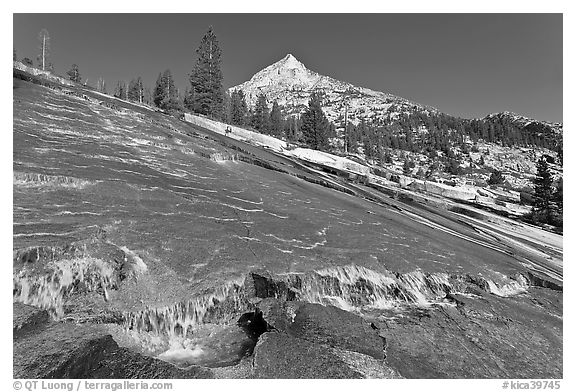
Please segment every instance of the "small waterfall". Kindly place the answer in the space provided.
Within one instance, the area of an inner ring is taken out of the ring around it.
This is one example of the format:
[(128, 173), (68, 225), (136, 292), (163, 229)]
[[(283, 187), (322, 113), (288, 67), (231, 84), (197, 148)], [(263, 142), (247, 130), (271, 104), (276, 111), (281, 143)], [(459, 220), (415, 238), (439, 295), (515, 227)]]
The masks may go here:
[(363, 308), (379, 308), (386, 309), (402, 304), (410, 304), (426, 306), (435, 301), (444, 298), (451, 288), (448, 274), (425, 274), (418, 270), (404, 274), (394, 274), (388, 271), (383, 273), (378, 272), (356, 265), (333, 267), (313, 272), (300, 277), (292, 277), (291, 285), (296, 293), (296, 299), (309, 302), (333, 305), (348, 310)]
[(229, 321), (233, 315), (249, 307), (244, 291), (244, 277), (240, 280), (231, 281), (217, 288), (212, 292), (197, 296), (189, 300), (162, 307), (152, 308), (148, 307), (140, 311), (124, 313), (124, 328), (140, 333), (144, 332), (171, 337), (185, 337), (194, 327), (209, 321)]
[(15, 269), (13, 276), (13, 300), (45, 309), (56, 319), (60, 319), (64, 314), (64, 304), (67, 298), (74, 293), (95, 292), (101, 294), (107, 301), (110, 289), (117, 289), (122, 280), (134, 278), (147, 271), (147, 266), (140, 257), (126, 247), (120, 248), (113, 244), (96, 239), (87, 241), (70, 244), (63, 247), (34, 247), (16, 250), (13, 256)]
[(44, 266), (44, 270), (40, 274), (33, 270), (23, 269), (13, 276), (13, 297), (14, 301), (39, 307), (47, 310), (57, 319), (64, 315), (63, 307), (66, 297), (76, 291), (99, 292), (107, 299), (109, 289), (117, 287), (119, 278), (114, 269), (110, 264), (99, 259), (88, 257), (53, 261)]
[(526, 277), (520, 274), (518, 274), (511, 278), (509, 283), (501, 285), (497, 284), (491, 280), (486, 280), (488, 289), (487, 291), (495, 295), (502, 297), (506, 297), (519, 294), (526, 291), (530, 283)]
[(139, 350), (145, 355), (150, 355), (182, 367), (198, 363), (213, 364), (226, 358), (234, 357), (233, 362), (238, 361), (242, 356), (236, 357), (234, 353), (242, 350), (251, 339), (236, 324), (243, 313), (253, 308), (245, 293), (244, 278), (230, 281), (223, 285), (216, 287), (213, 291), (195, 296), (189, 300), (162, 307), (150, 307), (134, 312), (123, 313), (122, 338), (126, 344)]

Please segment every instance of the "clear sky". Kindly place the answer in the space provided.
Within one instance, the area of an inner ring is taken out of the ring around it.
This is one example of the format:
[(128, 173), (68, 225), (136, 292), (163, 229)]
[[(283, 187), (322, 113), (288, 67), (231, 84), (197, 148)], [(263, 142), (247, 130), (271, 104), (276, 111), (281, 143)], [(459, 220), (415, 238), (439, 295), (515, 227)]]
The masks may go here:
[(209, 25), (213, 26), (223, 52), (224, 87), (230, 87), (246, 81), (256, 72), (291, 53), (311, 70), (360, 86), (390, 93), (435, 107), (449, 114), (470, 118), (506, 110), (541, 120), (562, 122), (562, 26), (562, 14), (79, 14), (14, 14), (14, 44), (19, 58), (28, 57), (36, 61), (39, 31), (45, 27), (51, 35), (52, 58), (56, 72), (63, 75), (73, 63), (78, 63), (81, 74), (93, 84), (100, 75), (106, 80), (110, 92), (118, 81), (142, 76), (146, 84), (152, 87), (160, 71), (170, 68), (181, 91), (188, 85), (188, 75), (196, 60), (195, 51)]

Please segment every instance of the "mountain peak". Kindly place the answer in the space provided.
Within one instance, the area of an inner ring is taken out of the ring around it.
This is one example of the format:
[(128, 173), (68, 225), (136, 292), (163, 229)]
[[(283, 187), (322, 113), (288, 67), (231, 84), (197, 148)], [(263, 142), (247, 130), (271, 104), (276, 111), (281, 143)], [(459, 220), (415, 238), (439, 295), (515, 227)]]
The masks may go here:
[(321, 75), (309, 69), (292, 54), (288, 52), (283, 58), (253, 75), (251, 79), (239, 85), (230, 88), (230, 91), (237, 90), (243, 90), (248, 105), (253, 106), (261, 94), (265, 95), (269, 102), (277, 101), (279, 105), (284, 106), (286, 113), (298, 114), (307, 106), (310, 94), (315, 91), (323, 93), (328, 104), (323, 108), (328, 118), (332, 121), (338, 121), (348, 111), (350, 122), (356, 124), (363, 118), (380, 119), (387, 118), (391, 112), (398, 113), (410, 111), (416, 106), (427, 111), (423, 106), (389, 94), (355, 86), (347, 82), (339, 81), (328, 76)]
[(285, 57), (275, 64), (279, 66), (286, 69), (295, 69), (297, 68), (304, 69), (306, 68), (303, 63), (296, 59), (297, 58), (290, 53), (288, 53)]

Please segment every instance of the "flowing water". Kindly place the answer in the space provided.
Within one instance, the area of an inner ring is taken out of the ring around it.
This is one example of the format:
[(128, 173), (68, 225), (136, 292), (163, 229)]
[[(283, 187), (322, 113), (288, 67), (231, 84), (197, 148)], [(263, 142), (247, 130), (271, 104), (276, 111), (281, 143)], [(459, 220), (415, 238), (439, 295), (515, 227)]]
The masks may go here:
[[(118, 344), (184, 367), (194, 364), (229, 366), (253, 351), (259, 334), (241, 321), (257, 310), (259, 296), (337, 306), (348, 311), (375, 317), (414, 308), (454, 306), (449, 294), (475, 295), (470, 286), (499, 297), (522, 294), (534, 282), (525, 273), (526, 266), (498, 241), (481, 235), (472, 227), (448, 222), (423, 211), (421, 216), (317, 184), (336, 184), (334, 180), (266, 151), (239, 144), (229, 149), (216, 137), (174, 119), (142, 109), (128, 108), (115, 110), (94, 100), (85, 100), (22, 82), (14, 89), (13, 224), (13, 299), (48, 310), (55, 320), (85, 322), (100, 313)], [(268, 271), (275, 284), (255, 297), (251, 271)]]

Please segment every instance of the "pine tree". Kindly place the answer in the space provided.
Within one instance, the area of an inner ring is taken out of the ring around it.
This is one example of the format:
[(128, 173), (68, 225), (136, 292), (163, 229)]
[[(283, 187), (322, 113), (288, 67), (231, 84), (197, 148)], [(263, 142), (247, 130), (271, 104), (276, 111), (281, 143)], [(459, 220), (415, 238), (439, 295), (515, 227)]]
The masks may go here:
[(563, 218), (563, 179), (564, 178), (560, 177), (557, 182), (555, 191), (553, 195), (553, 202), (554, 220), (554, 224), (558, 226), (562, 226)]
[(354, 154), (358, 152), (358, 137), (356, 128), (353, 123), (348, 123), (348, 124), (345, 141), (347, 144), (345, 150), (349, 152), (347, 153)]
[(42, 29), (39, 33), (38, 37), (39, 43), (40, 41), (39, 52), (37, 58), (39, 66), (42, 70), (47, 70), (48, 64), (48, 58), (50, 54), (50, 37), (48, 32), (46, 29)]
[(141, 77), (137, 77), (136, 79), (132, 79), (129, 84), (128, 91), (128, 99), (136, 102), (143, 103), (144, 99), (144, 88), (143, 83)]
[(257, 99), (251, 119), (251, 126), (256, 130), (262, 133), (269, 133), (269, 108), (268, 110), (266, 95), (264, 94), (259, 94)]
[(409, 176), (411, 174), (413, 165), (411, 161), (407, 158), (406, 158), (403, 165), (403, 173), (405, 176)]
[(494, 169), (490, 176), (490, 177), (488, 180), (488, 184), (490, 185), (494, 185), (501, 184), (504, 182), (504, 178), (501, 171)]
[(281, 135), (282, 127), (282, 116), (280, 107), (275, 99), (270, 114), (270, 122), (269, 120), (270, 127), (270, 131), (271, 135), (278, 137)]
[(533, 181), (534, 185), (534, 194), (533, 217), (536, 221), (548, 223), (552, 223), (552, 210), (551, 206), (552, 198), (552, 188), (553, 180), (549, 170), (547, 161), (542, 155), (537, 163), (537, 174)]
[(223, 113), (222, 117), (221, 117), (224, 122), (228, 124), (231, 124), (231, 98), (230, 94), (226, 91), (223, 96), (224, 97), (223, 102)]
[(246, 124), (246, 119), (248, 111), (244, 93), (242, 90), (234, 90), (231, 95), (231, 120), (232, 124), (242, 126)]
[(155, 86), (153, 96), (153, 100), (154, 104), (158, 107), (160, 107), (162, 103), (166, 98), (166, 91), (164, 87), (164, 83), (165, 83), (163, 80), (162, 73), (159, 73)]
[(298, 140), (299, 138), (299, 119), (294, 115), (292, 115), (288, 117), (284, 123), (284, 134), (286, 138), (286, 140), (293, 142)]
[(114, 97), (126, 100), (128, 99), (127, 94), (127, 90), (126, 83), (123, 81), (118, 81), (115, 89), (114, 96)]
[(70, 80), (74, 82), (79, 83), (81, 82), (81, 76), (79, 70), (79, 68), (77, 64), (73, 64), (71, 68), (67, 73), (67, 75), (69, 75)]
[(23, 64), (31, 67), (33, 66), (33, 64), (32, 60), (26, 57), (22, 60), (22, 62)]
[(178, 91), (175, 86), (174, 80), (170, 70), (168, 68), (163, 74), (159, 74), (155, 87), (153, 100), (155, 105), (161, 109), (169, 112), (182, 110)]
[(329, 127), (329, 123), (322, 110), (321, 103), (321, 97), (319, 93), (315, 92), (311, 96), (308, 105), (308, 107), (301, 117), (301, 125), (300, 130), (302, 134), (303, 142), (311, 148), (319, 150), (327, 150), (329, 147), (328, 137)]
[(208, 31), (204, 36), (199, 47), (196, 51), (198, 59), (190, 75), (190, 83), (191, 85), (190, 94), (186, 99), (189, 109), (195, 112), (216, 118), (221, 118), (223, 114), (223, 110), (224, 96), (222, 83), (223, 77), (221, 69), (221, 50), (211, 25)]

